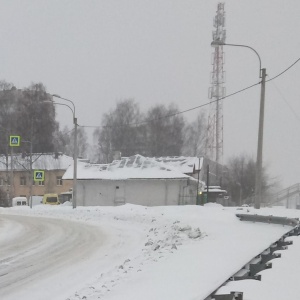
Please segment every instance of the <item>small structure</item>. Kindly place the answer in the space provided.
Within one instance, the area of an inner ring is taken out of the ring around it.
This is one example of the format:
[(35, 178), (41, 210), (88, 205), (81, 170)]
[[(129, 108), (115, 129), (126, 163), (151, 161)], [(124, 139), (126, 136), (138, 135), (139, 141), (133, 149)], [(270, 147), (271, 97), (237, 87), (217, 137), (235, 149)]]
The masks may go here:
[[(228, 206), (229, 196), (227, 195), (227, 191), (220, 188), (222, 187), (218, 186), (209, 186), (208, 190), (206, 185), (203, 191), (201, 191), (200, 200), (200, 204), (204, 204), (208, 202), (218, 203), (225, 206)], [(208, 195), (207, 197), (207, 193), (208, 191)]]
[[(77, 205), (88, 206), (106, 205), (111, 206), (129, 203), (148, 206), (196, 204), (196, 200), (198, 181), (174, 168), (170, 167), (158, 162), (153, 158), (147, 158), (137, 154), (133, 156), (116, 160), (109, 164), (92, 164), (84, 162), (78, 162), (77, 179)], [(63, 180), (73, 180), (73, 168), (69, 167), (63, 177)], [(200, 182), (200, 189), (204, 183)]]

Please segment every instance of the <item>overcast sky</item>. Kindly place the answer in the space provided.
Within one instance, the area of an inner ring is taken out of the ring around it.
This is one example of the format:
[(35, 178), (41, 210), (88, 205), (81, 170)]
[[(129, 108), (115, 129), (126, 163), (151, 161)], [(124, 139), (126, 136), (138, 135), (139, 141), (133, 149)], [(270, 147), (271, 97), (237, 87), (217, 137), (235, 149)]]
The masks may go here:
[[(142, 111), (160, 103), (167, 104), (174, 102), (181, 111), (208, 102), (208, 90), (210, 83), (211, 64), (213, 19), (216, 13), (218, 1), (208, 0), (60, 0), (1, 0), (0, 21), (0, 78), (15, 84), (17, 88), (27, 87), (32, 82), (42, 82), (50, 94), (56, 94), (74, 101), (79, 125), (101, 125), (101, 115), (113, 108), (118, 100), (133, 98), (139, 103)], [(280, 73), (300, 57), (300, 41), (298, 32), (300, 27), (300, 0), (225, 0), (227, 42), (251, 46), (258, 52), (270, 78)], [(300, 182), (300, 133), (300, 84), (299, 80), (300, 62), (283, 75), (267, 84), (266, 95), (264, 150), (264, 160), (272, 174), (282, 180), (283, 187)], [(224, 162), (230, 156), (246, 152), (256, 158), (260, 87), (257, 87), (224, 100)], [(225, 46), (226, 93), (229, 94), (254, 83), (258, 82), (259, 66), (257, 57), (250, 49)], [(72, 116), (66, 107), (57, 107), (58, 120), (64, 125), (72, 126)], [(193, 120), (200, 109), (183, 115), (188, 120)]]

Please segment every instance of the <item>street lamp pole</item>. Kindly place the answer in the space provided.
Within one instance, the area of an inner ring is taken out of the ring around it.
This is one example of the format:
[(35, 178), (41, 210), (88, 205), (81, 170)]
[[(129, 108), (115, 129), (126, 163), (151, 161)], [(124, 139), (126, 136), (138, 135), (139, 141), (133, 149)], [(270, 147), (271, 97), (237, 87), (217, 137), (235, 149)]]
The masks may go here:
[(77, 202), (77, 165), (78, 155), (77, 136), (77, 129), (78, 125), (77, 122), (75, 106), (74, 102), (70, 100), (59, 96), (60, 95), (53, 94), (52, 96), (66, 101), (71, 103), (73, 107), (73, 109), (68, 105), (58, 103), (54, 103), (57, 104), (67, 106), (70, 108), (73, 114), (74, 132), (74, 149), (73, 158), (74, 162), (73, 179), (73, 195), (72, 200), (73, 204), (73, 208), (76, 208)]
[(77, 123), (77, 119), (74, 115), (74, 158), (73, 183), (73, 208), (76, 208), (77, 202), (77, 161), (78, 155), (77, 138), (77, 129), (78, 125)]
[(260, 102), (259, 123), (258, 134), (257, 157), (256, 163), (255, 184), (255, 201), (254, 206), (257, 210), (260, 208), (262, 192), (262, 166), (263, 144), (263, 140), (264, 118), (265, 94), (266, 73), (266, 69), (261, 67), (261, 59), (257, 51), (251, 47), (246, 45), (234, 44), (227, 44), (220, 40), (214, 40), (211, 44), (212, 47), (225, 46), (229, 46), (242, 47), (247, 48), (253, 51), (257, 56), (259, 60), (259, 78), (261, 78), (261, 85)]
[(30, 208), (34, 207), (33, 206), (32, 196), (33, 182), (33, 169), (32, 165), (33, 167), (32, 151), (33, 151), (32, 148), (32, 142), (30, 141), (21, 141), (24, 143), (29, 143), (30, 145), (30, 187), (29, 196)]

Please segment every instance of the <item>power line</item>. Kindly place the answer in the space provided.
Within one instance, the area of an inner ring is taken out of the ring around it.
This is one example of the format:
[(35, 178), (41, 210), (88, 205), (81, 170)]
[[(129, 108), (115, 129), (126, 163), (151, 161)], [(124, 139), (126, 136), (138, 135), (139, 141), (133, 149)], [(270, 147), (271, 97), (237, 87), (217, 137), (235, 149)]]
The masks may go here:
[(272, 78), (268, 80), (265, 81), (268, 82), (275, 79), (280, 76), (282, 75), (290, 69), (297, 63), (300, 61), (300, 59), (299, 57), (296, 61), (283, 71), (277, 75)]
[[(137, 123), (126, 124), (126, 126), (137, 126), (142, 125), (160, 120), (166, 118), (174, 117), (174, 116), (178, 115), (195, 110), (196, 109), (202, 108), (215, 102), (228, 98), (237, 94), (243, 92), (260, 84), (262, 82), (258, 82), (247, 87), (232, 93), (228, 95), (212, 101), (204, 103), (204, 104), (182, 111), (172, 114), (167, 115), (147, 121), (145, 121)], [(271, 81), (279, 77), (285, 73), (290, 69), (297, 63), (300, 61), (300, 57), (298, 59), (282, 72), (266, 81), (267, 82)], [(105, 126), (88, 126), (80, 125), (80, 127), (89, 128), (95, 128), (112, 127), (107, 125)], [(121, 125), (119, 126), (123, 126), (125, 125)]]
[[(157, 118), (147, 121), (145, 121), (137, 123), (126, 124), (126, 126), (137, 126), (149, 123), (160, 120), (166, 118), (172, 117), (188, 112), (204, 107), (210, 104), (230, 97), (247, 90), (255, 86), (260, 84), (260, 82), (253, 84), (252, 85), (237, 91), (228, 95), (212, 101), (204, 103), (204, 104), (198, 106), (182, 111), (167, 115)], [(90, 128), (94, 128), (111, 127), (107, 125), (105, 126), (82, 126), (80, 127)], [(123, 126), (125, 125), (121, 125), (119, 126)]]
[(300, 121), (300, 118), (298, 114), (297, 114), (293, 108), (288, 102), (280, 90), (275, 84), (273, 81), (272, 83), (277, 91), (278, 93), (284, 101), (291, 111), (298, 121)]
[[(300, 121), (300, 117), (299, 116), (288, 102), (279, 89), (275, 84), (273, 81), (272, 83), (279, 94), (291, 111), (298, 121)], [(290, 69), (297, 63), (300, 61), (300, 58), (299, 58), (287, 68), (283, 71), (274, 77), (266, 81), (267, 82), (271, 81), (277, 78), (282, 75)]]

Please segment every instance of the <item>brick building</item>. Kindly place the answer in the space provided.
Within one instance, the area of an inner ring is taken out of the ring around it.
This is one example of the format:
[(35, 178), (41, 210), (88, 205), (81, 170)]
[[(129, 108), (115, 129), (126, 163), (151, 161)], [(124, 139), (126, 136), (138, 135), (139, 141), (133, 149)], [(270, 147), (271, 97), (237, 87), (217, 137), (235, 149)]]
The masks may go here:
[[(10, 156), (0, 155), (0, 206), (10, 206), (11, 198), (18, 196), (24, 196), (29, 198), (31, 186), (30, 156), (25, 157), (20, 154), (14, 154), (12, 161)], [(72, 181), (67, 181), (63, 182), (62, 177), (66, 170), (73, 162), (73, 158), (65, 155), (51, 153), (35, 154), (32, 155), (32, 170), (43, 170), (45, 173), (45, 180), (40, 182), (33, 182), (32, 189), (32, 196), (41, 196), (47, 193), (55, 193), (59, 194), (68, 191), (72, 188)]]

